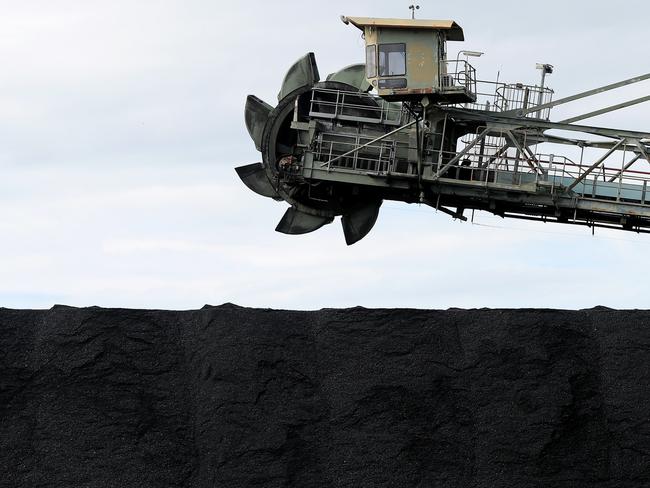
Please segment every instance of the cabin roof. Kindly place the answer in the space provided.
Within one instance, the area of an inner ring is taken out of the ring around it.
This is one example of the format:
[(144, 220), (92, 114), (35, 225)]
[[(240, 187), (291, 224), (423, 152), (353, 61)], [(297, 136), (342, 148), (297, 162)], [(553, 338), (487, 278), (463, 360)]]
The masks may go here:
[(463, 30), (454, 20), (440, 20), (408, 19), (377, 18), (359, 17), (348, 17), (342, 16), (341, 18), (346, 25), (350, 23), (362, 30), (367, 26), (371, 26), (383, 28), (404, 29), (441, 30), (446, 31), (446, 39), (452, 41), (464, 41), (464, 35)]

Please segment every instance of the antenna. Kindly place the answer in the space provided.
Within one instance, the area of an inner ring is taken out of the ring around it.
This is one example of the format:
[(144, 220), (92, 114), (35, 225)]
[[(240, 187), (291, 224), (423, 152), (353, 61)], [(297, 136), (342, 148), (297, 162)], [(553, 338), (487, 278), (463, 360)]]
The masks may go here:
[(419, 10), (421, 6), (412, 4), (412, 5), (409, 6), (409, 9), (412, 11), (411, 16), (412, 19), (415, 19), (415, 10)]

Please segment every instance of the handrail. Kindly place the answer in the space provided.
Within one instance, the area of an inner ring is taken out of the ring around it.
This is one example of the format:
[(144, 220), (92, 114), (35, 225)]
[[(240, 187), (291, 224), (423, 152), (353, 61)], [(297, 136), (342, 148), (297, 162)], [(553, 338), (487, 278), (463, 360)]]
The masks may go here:
[(330, 166), (332, 163), (350, 155), (356, 153), (362, 149), (382, 140), (394, 134), (414, 125), (420, 121), (418, 120), (414, 120), (394, 130), (380, 136), (347, 152), (336, 157), (326, 162), (321, 164), (321, 167)]

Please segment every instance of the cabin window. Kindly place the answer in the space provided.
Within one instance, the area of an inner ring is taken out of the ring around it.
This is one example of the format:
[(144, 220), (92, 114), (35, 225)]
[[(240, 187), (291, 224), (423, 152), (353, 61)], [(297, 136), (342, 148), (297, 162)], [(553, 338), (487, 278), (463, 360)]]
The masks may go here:
[(406, 74), (406, 53), (405, 44), (401, 43), (397, 43), (393, 44), (379, 44), (379, 76), (402, 76)]
[(376, 50), (376, 45), (368, 45), (366, 48), (366, 78), (372, 78), (377, 76)]

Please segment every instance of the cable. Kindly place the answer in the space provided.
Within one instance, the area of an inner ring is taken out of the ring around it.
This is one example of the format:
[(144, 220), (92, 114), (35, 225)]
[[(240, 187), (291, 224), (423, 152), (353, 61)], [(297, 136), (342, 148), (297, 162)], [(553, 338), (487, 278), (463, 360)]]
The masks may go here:
[(597, 235), (575, 234), (564, 232), (547, 231), (535, 229), (529, 229), (513, 227), (484, 224), (473, 222), (472, 225), (475, 226), (498, 229), (513, 230), (527, 232), (532, 232), (552, 235), (574, 237), (594, 239), (605, 240), (609, 240), (625, 242), (636, 244), (650, 245), (650, 242), (646, 242), (635, 240), (612, 237)]
[[(470, 223), (473, 226), (504, 230), (513, 230), (523, 232), (529, 232), (559, 236), (573, 237), (626, 242), (634, 244), (650, 245), (650, 241), (644, 241), (620, 238), (605, 236), (597, 234), (593, 235), (581, 233), (575, 233), (550, 231), (538, 229), (522, 228), (511, 226), (498, 225), (479, 223), (475, 221)], [(393, 211), (413, 213), (430, 213), (429, 209), (420, 209), (420, 205), (418, 204), (417, 209), (411, 206), (403, 207), (389, 205), (385, 205), (385, 209)], [(552, 223), (556, 222), (548, 222)]]

